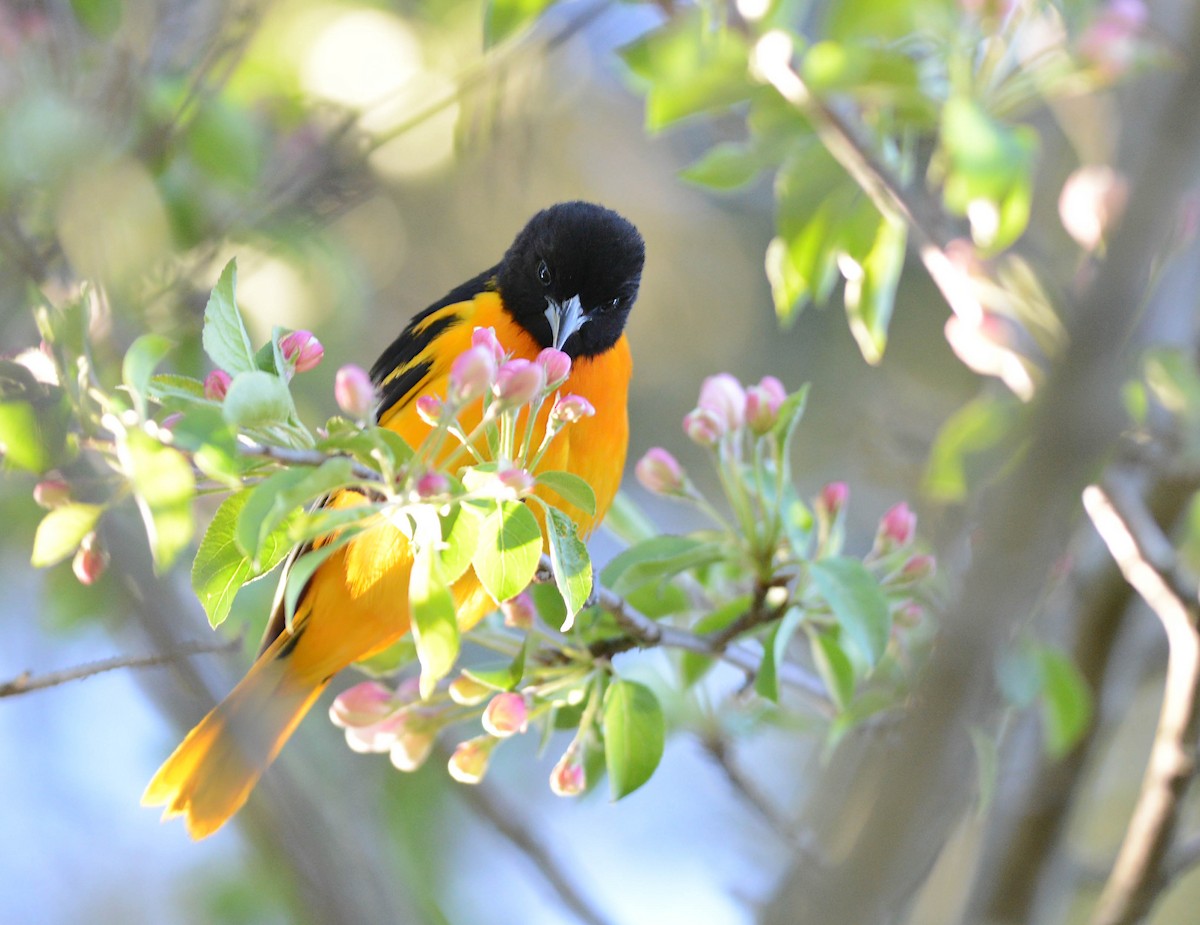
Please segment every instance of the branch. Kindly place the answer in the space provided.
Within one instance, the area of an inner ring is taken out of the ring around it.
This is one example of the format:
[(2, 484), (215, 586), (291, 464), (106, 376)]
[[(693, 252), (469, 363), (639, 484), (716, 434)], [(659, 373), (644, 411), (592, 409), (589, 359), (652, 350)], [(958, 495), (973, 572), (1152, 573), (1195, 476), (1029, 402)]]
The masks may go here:
[(792, 44), (782, 33), (770, 33), (760, 40), (755, 50), (754, 62), (759, 72), (785, 99), (806, 116), (829, 153), (847, 171), (882, 214), (901, 220), (910, 228), (925, 268), (955, 314), (968, 319), (981, 318), (983, 307), (968, 276), (952, 262), (946, 252), (951, 242), (961, 236), (947, 221), (941, 209), (922, 188), (907, 184), (874, 154), (860, 129), (812, 94), (791, 64)]
[[(719, 635), (702, 635), (651, 619), (631, 608), (625, 600), (607, 589), (596, 586), (589, 603), (612, 615), (628, 636), (597, 643), (592, 655), (610, 656), (634, 649), (661, 647), (681, 649), (724, 661), (752, 675), (757, 674), (762, 662), (761, 655), (741, 645), (731, 644)], [(779, 681), (801, 693), (823, 714), (831, 717), (834, 711), (823, 682), (813, 674), (795, 663), (785, 662), (777, 666)], [(546, 582), (554, 580), (549, 556), (543, 555), (534, 581)], [(753, 625), (762, 623), (760, 618)]]
[(0, 697), (10, 697), (86, 678), (101, 673), (124, 668), (142, 668), (171, 663), (190, 656), (200, 654), (232, 653), (240, 647), (242, 639), (237, 638), (215, 642), (197, 642), (182, 644), (174, 651), (146, 656), (122, 656), (89, 663), (72, 668), (37, 676), (26, 672), (11, 680), (0, 684)]
[(531, 860), (551, 888), (580, 921), (592, 925), (608, 925), (607, 920), (583, 897), (569, 880), (551, 852), (521, 820), (518, 815), (502, 805), (485, 783), (475, 785), (466, 785), (453, 788), (455, 793), (477, 814), (488, 821), (498, 832)]
[(705, 735), (702, 741), (706, 751), (723, 772), (733, 788), (757, 813), (780, 838), (809, 863), (818, 866), (825, 866), (827, 862), (811, 832), (799, 831), (783, 817), (782, 813), (742, 771), (734, 762), (730, 754), (727, 741), (718, 733)]
[[(239, 441), (238, 448), (243, 455), (268, 459), (292, 465), (303, 465), (317, 467), (333, 458), (351, 458), (341, 453), (327, 454), (317, 450), (293, 448), (267, 444), (259, 444), (248, 441)], [(383, 480), (379, 472), (355, 462), (351, 471), (355, 477), (363, 480), (379, 482)]]
[(1123, 513), (1104, 489), (1092, 484), (1083, 493), (1084, 508), (1127, 581), (1140, 594), (1162, 623), (1169, 645), (1165, 688), (1159, 721), (1137, 804), (1115, 863), (1091, 919), (1093, 925), (1119, 925), (1143, 921), (1165, 883), (1165, 864), (1181, 808), (1181, 800), (1195, 771), (1195, 745), (1200, 726), (1200, 639), (1196, 626), (1200, 612), (1193, 593), (1184, 598), (1177, 592), (1170, 544), (1145, 511), (1130, 505)]

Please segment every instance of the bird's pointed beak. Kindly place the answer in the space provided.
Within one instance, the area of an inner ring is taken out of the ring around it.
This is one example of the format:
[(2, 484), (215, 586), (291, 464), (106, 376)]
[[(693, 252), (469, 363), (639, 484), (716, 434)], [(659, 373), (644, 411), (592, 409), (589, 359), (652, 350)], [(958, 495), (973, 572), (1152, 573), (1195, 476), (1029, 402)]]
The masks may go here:
[(584, 312), (578, 294), (561, 303), (547, 297), (548, 307), (545, 314), (551, 328), (553, 347), (558, 350), (562, 350), (568, 339), (590, 319)]

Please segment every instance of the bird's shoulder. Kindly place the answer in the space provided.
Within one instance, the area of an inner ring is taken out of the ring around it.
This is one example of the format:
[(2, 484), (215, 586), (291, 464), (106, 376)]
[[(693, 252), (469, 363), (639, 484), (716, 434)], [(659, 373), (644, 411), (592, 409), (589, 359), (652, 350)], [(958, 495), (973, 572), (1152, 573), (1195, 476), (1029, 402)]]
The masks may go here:
[(400, 404), (405, 404), (420, 391), (420, 387), (440, 362), (449, 363), (458, 351), (451, 352), (437, 348), (438, 340), (458, 326), (465, 325), (468, 332), (480, 322), (481, 296), (489, 296), (485, 301), (498, 301), (496, 278), (499, 267), (495, 266), (454, 288), (444, 296), (413, 316), (398, 336), (381, 354), (371, 369), (371, 376), (379, 390), (379, 415)]

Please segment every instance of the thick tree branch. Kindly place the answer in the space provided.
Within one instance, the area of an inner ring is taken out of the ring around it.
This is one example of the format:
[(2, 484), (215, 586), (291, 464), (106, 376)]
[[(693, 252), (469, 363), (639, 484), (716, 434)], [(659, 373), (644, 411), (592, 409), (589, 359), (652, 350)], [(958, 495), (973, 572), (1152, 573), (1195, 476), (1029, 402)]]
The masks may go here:
[(27, 672), (9, 681), (0, 683), (0, 697), (9, 697), (55, 686), (114, 670), (129, 668), (133, 669), (157, 666), (174, 662), (198, 654), (232, 653), (241, 646), (241, 638), (214, 641), (185, 643), (172, 651), (146, 656), (122, 656), (89, 663), (71, 668), (36, 676)]
[(1127, 581), (1136, 589), (1162, 623), (1169, 645), (1166, 681), (1158, 725), (1139, 798), (1116, 860), (1092, 918), (1092, 925), (1123, 925), (1144, 920), (1164, 883), (1164, 865), (1178, 821), (1183, 796), (1195, 772), (1197, 734), (1200, 730), (1200, 636), (1197, 632), (1198, 607), (1194, 592), (1181, 598), (1172, 575), (1174, 558), (1170, 543), (1143, 509), (1132, 506), (1126, 498), (1120, 511), (1107, 491), (1093, 484), (1083, 494), (1086, 511)]

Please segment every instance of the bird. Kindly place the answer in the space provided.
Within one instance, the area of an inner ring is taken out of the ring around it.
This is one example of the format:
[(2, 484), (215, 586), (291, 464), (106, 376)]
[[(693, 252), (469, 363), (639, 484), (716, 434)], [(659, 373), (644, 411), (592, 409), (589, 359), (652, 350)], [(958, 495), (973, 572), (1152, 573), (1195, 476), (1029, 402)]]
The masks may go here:
[[(416, 447), (431, 428), (417, 412), (417, 399), (424, 395), (445, 396), (454, 359), (470, 347), (475, 328), (492, 328), (501, 346), (515, 358), (533, 359), (546, 347), (562, 350), (572, 359), (570, 375), (559, 391), (585, 397), (596, 411), (555, 436), (537, 471), (566, 470), (588, 481), (596, 497), (594, 514), (573, 507), (550, 495), (545, 498), (573, 517), (583, 539), (600, 523), (619, 486), (628, 444), (628, 392), (633, 363), (624, 327), (639, 291), (644, 262), (644, 240), (634, 225), (616, 212), (591, 202), (573, 201), (550, 206), (533, 215), (495, 265), (458, 286), (412, 318), (369, 371), (378, 395), (376, 421)], [(341, 670), (398, 642), (409, 630), (408, 588), (414, 553), (406, 536), (382, 517), (323, 561), (305, 586), (288, 628), (279, 594), (258, 656), (234, 689), (191, 730), (150, 781), (141, 800), (144, 806), (164, 806), (163, 819), (183, 815), (188, 835), (197, 840), (216, 832), (244, 805), (256, 783), (333, 677)], [(497, 606), (470, 569), (451, 586), (460, 628), (467, 630)], [(366, 503), (365, 493), (347, 488), (326, 499), (326, 506), (340, 508)], [(546, 406), (535, 423), (534, 446), (546, 428)]]

